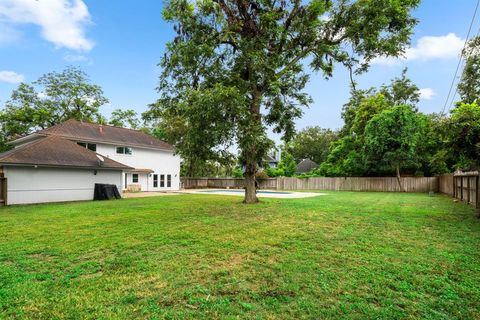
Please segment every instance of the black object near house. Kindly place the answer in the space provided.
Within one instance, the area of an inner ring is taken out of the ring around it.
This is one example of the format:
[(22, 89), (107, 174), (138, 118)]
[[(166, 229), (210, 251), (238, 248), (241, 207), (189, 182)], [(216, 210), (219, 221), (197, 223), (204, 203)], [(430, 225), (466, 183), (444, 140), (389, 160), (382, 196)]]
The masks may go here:
[(120, 199), (121, 197), (116, 185), (108, 184), (95, 184), (94, 193), (94, 200), (101, 200)]

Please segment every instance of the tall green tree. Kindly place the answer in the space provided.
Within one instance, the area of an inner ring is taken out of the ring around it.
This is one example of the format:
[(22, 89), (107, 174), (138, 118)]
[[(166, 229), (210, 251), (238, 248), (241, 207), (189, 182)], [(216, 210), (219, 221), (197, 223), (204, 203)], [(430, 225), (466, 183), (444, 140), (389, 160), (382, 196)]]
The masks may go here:
[(139, 119), (137, 114), (134, 110), (130, 109), (125, 110), (119, 109), (114, 109), (116, 110), (112, 111), (111, 116), (108, 122), (111, 125), (121, 127), (127, 127), (133, 129), (138, 129), (140, 126), (140, 119)]
[(404, 105), (400, 105), (384, 111), (372, 118), (368, 123), (365, 129), (365, 154), (368, 160), (380, 165), (395, 169), (398, 183), (402, 191), (405, 191), (400, 179), (402, 169), (414, 165), (418, 160), (417, 148), (422, 136), (424, 123), (420, 117), (410, 106)]
[(480, 36), (477, 36), (469, 41), (463, 52), (463, 56), (465, 57), (465, 65), (461, 79), (458, 85), (458, 90), (460, 94), (461, 100), (464, 103), (469, 104), (480, 101)]
[(30, 84), (22, 83), (12, 92), (10, 100), (5, 103), (5, 107), (0, 113), (0, 119), (2, 135), (7, 141), (19, 136), (26, 135), (36, 130), (49, 127), (71, 118), (84, 121), (105, 122), (99, 111), (100, 107), (108, 102), (100, 86), (91, 83), (86, 73), (76, 67), (70, 67), (60, 72), (49, 72)]
[(156, 115), (168, 119), (179, 118), (187, 134), (182, 136), (178, 145), (180, 154), (191, 154), (193, 149), (198, 157), (209, 155), (209, 151), (235, 143), (246, 163), (245, 178), (245, 203), (258, 202), (255, 192), (255, 176), (262, 159), (273, 143), (266, 135), (267, 127), (271, 127), (288, 141), (294, 133), (294, 120), (302, 115), (302, 107), (308, 105), (311, 100), (303, 90), (309, 79), (309, 71), (320, 71), (327, 77), (333, 76), (334, 64), (342, 64), (357, 72), (365, 71), (372, 59), (378, 56), (399, 56), (408, 42), (416, 21), (411, 15), (411, 10), (419, 4), (419, 0), (313, 0), (309, 1), (233, 0), (202, 0), (194, 2), (186, 0), (169, 0), (163, 13), (164, 19), (174, 24), (176, 38), (168, 44), (165, 56), (161, 62), (162, 71), (159, 88), (161, 97), (153, 109)]
[(326, 176), (365, 176), (385, 174), (390, 174), (383, 170), (377, 165), (371, 162), (367, 163), (365, 157), (363, 156), (365, 144), (364, 133), (367, 123), (376, 115), (398, 104), (408, 105), (412, 110), (416, 110), (416, 106), (419, 100), (419, 89), (407, 76), (407, 69), (403, 69), (402, 75), (391, 80), (389, 84), (384, 84), (379, 88), (357, 89), (352, 85), (351, 96), (348, 102), (343, 106), (342, 117), (344, 121), (344, 125), (340, 132), (340, 139), (333, 143), (326, 161), (320, 166), (319, 173)]
[(448, 144), (452, 153), (456, 156), (456, 162), (454, 165), (455, 169), (461, 169), (468, 170), (475, 167), (478, 168), (480, 165), (480, 106), (476, 103), (469, 104), (461, 103), (452, 110), (449, 122), (449, 139)]
[(329, 129), (325, 129), (318, 126), (308, 127), (298, 132), (287, 146), (288, 152), (294, 157), (297, 162), (299, 162), (303, 159), (309, 159), (319, 164), (325, 161), (328, 155), (331, 144), (338, 138), (338, 133)]

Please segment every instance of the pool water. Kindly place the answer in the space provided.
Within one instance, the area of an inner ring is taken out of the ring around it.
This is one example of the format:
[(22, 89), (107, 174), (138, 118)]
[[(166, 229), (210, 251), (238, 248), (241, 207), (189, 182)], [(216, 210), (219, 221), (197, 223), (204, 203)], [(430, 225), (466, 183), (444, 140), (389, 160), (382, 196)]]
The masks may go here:
[[(203, 190), (198, 192), (211, 193), (225, 192), (242, 194), (246, 191), (238, 189), (237, 189), (227, 189), (223, 190)], [(257, 194), (291, 194), (291, 192), (272, 191), (258, 191)]]

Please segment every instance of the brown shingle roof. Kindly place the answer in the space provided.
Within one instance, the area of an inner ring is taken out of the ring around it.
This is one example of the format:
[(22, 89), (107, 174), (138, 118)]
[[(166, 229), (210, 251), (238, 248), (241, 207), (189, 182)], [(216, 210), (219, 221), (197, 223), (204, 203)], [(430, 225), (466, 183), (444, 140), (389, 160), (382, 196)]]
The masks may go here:
[(140, 131), (118, 127), (82, 122), (72, 119), (71, 119), (64, 122), (43, 130), (37, 132), (37, 134), (44, 135), (54, 135), (63, 137), (69, 139), (73, 139), (77, 141), (86, 141), (101, 142), (123, 146), (133, 146), (166, 150), (173, 151), (174, 149), (172, 145), (144, 133)]
[(305, 173), (309, 172), (314, 169), (318, 168), (318, 164), (313, 161), (309, 159), (304, 159), (297, 165), (296, 170), (296, 172), (299, 173)]
[(102, 164), (96, 153), (78, 145), (74, 142), (57, 136), (48, 136), (38, 140), (21, 146), (6, 152), (0, 154), (0, 164), (23, 164), (34, 165), (57, 166), (96, 168), (117, 169), (124, 170), (132, 168), (110, 159), (106, 157), (102, 157), (104, 161)]

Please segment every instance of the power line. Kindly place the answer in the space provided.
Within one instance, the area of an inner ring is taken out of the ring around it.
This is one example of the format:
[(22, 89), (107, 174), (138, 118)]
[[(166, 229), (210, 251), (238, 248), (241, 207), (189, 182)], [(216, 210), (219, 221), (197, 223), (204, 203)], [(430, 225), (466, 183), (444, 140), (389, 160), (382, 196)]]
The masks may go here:
[[(464, 50), (469, 39), (469, 38), (476, 16), (480, 4), (480, 0), (477, 0), (477, 2), (468, 31), (459, 59), (450, 87), (445, 103), (442, 110), (441, 114), (444, 114), (446, 108), (450, 99), (450, 96), (455, 83), (455, 81), (457, 77), (458, 71), (460, 68), (462, 61)], [(454, 98), (456, 94), (456, 92), (455, 91)]]
[[(458, 85), (457, 85), (453, 96), (449, 105), (449, 107), (447, 111), (447, 113), (450, 109), (452, 105), (453, 106), (455, 98), (458, 93)], [(476, 37), (479, 37), (480, 35), (480, 27), (477, 32)], [(466, 65), (466, 60), (465, 63), (462, 69), (462, 75), (463, 73), (463, 69), (464, 69)]]

